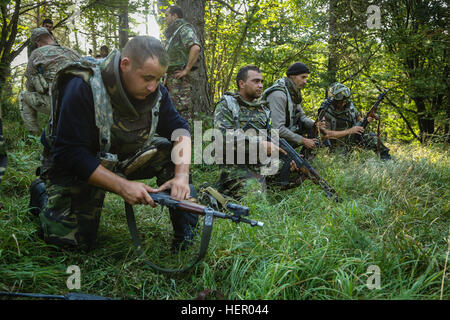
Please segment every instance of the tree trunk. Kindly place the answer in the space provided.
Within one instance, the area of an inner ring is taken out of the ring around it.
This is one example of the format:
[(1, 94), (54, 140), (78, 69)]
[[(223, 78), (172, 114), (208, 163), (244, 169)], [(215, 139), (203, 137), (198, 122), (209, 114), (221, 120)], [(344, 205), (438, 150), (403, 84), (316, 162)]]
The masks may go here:
[[(338, 81), (336, 77), (339, 63), (339, 59), (337, 51), (338, 37), (337, 12), (338, 4), (338, 0), (329, 0), (329, 10), (328, 31), (329, 35), (328, 46), (328, 57), (327, 76), (327, 80), (328, 84)], [(325, 93), (325, 99), (328, 95), (328, 91), (326, 88)]]
[(119, 14), (119, 48), (121, 49), (124, 47), (128, 40), (129, 21), (128, 16), (128, 0), (126, 1), (122, 1), (124, 2), (120, 5)]
[(205, 23), (204, 19), (205, 9), (205, 1), (201, 0), (181, 0), (177, 2), (183, 11), (185, 20), (192, 24), (195, 28), (202, 47), (202, 50), (199, 57), (199, 61), (197, 62), (198, 68), (197, 70), (191, 73), (191, 77), (192, 97), (194, 112), (204, 112), (208, 114), (212, 112), (211, 101), (208, 90), (208, 77), (206, 69), (204, 49), (205, 40), (204, 35), (204, 29)]
[(91, 40), (92, 46), (92, 54), (94, 57), (98, 54), (97, 47), (96, 27), (95, 22), (93, 17), (90, 17), (89, 20), (89, 27)]
[(433, 116), (428, 113), (426, 109), (425, 103), (425, 99), (422, 97), (414, 97), (413, 99), (416, 105), (418, 114), (418, 123), (420, 131), (420, 135), (422, 142), (426, 140), (427, 139), (427, 135), (430, 135), (434, 133), (434, 120)]

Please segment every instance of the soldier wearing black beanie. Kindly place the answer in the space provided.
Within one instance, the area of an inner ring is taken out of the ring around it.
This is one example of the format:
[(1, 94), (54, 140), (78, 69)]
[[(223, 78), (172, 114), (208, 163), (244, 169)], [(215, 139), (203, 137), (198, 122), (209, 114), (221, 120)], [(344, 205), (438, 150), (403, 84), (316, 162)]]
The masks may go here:
[(296, 62), (296, 63), (291, 64), (287, 70), (286, 73), (287, 76), (293, 75), (297, 75), (305, 73), (307, 73), (309, 74), (310, 72), (307, 66), (304, 64), (300, 62)]
[(301, 89), (306, 85), (310, 70), (304, 63), (296, 62), (289, 66), (286, 72), (286, 77), (276, 80), (273, 85), (265, 90), (262, 96), (262, 100), (267, 100), (271, 111), (273, 128), (279, 130), (279, 136), (287, 140), (292, 146), (296, 147), (302, 145), (309, 149), (316, 148), (316, 141), (307, 137), (312, 131), (315, 122), (306, 115), (302, 108), (302, 100)]

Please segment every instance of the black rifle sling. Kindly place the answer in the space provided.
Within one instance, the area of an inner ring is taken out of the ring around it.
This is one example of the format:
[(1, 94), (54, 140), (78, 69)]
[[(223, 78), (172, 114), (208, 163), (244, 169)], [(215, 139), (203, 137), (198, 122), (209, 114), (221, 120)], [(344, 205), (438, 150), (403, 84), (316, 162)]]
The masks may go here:
[(198, 254), (195, 260), (187, 266), (183, 268), (179, 269), (175, 269), (165, 268), (159, 266), (151, 262), (145, 258), (145, 254), (139, 234), (136, 223), (134, 212), (132, 206), (125, 202), (125, 209), (126, 215), (129, 231), (136, 249), (139, 255), (149, 267), (156, 271), (161, 272), (170, 273), (183, 272), (188, 270), (195, 266), (199, 262), (201, 261), (206, 254), (209, 244), (211, 236), (213, 225), (214, 212), (212, 209), (208, 208), (205, 209), (204, 227), (203, 228), (200, 246)]

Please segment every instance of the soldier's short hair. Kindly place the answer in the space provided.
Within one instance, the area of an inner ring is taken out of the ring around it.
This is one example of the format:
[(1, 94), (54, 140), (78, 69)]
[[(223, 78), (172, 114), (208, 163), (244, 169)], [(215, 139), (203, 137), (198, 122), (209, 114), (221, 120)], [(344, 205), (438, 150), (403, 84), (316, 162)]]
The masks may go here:
[(47, 18), (43, 20), (42, 25), (47, 24), (45, 23), (53, 24), (53, 21), (51, 19)]
[(141, 67), (145, 62), (149, 58), (157, 58), (161, 66), (166, 67), (168, 66), (168, 55), (166, 51), (161, 42), (157, 39), (153, 37), (149, 36), (136, 36), (128, 41), (122, 51), (122, 56), (130, 58), (132, 62), (132, 68), (135, 69)]
[(175, 14), (179, 17), (177, 18), (183, 18), (183, 13), (182, 9), (178, 6), (177, 5), (173, 5), (168, 8), (169, 13), (173, 15), (174, 14)]
[(245, 82), (247, 80), (248, 76), (248, 71), (251, 70), (256, 72), (261, 73), (261, 71), (258, 66), (252, 65), (248, 65), (239, 69), (237, 74), (236, 77), (236, 82), (238, 90), (239, 88), (239, 81), (242, 80)]

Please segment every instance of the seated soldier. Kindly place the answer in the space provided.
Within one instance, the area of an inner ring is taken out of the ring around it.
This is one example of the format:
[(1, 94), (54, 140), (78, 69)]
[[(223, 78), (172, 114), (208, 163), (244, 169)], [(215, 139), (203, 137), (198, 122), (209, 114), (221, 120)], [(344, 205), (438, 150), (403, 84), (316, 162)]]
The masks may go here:
[[(191, 140), (187, 123), (174, 108), (166, 88), (160, 84), (161, 77), (165, 74), (168, 63), (168, 56), (160, 41), (149, 36), (137, 36), (128, 41), (122, 52), (113, 51), (99, 67), (82, 61), (75, 63), (61, 70), (55, 79), (52, 92), (52, 107), (56, 122), (51, 122), (41, 139), (44, 149), (41, 171), (41, 177), (46, 183), (38, 179), (31, 187), (31, 205), (38, 208), (44, 240), (49, 243), (72, 246), (88, 250), (93, 248), (96, 242), (100, 217), (106, 191), (116, 193), (131, 205), (140, 204), (156, 206), (148, 192), (157, 192), (170, 189), (171, 196), (178, 200), (184, 200), (196, 195), (190, 180), (190, 166), (188, 161), (179, 161), (176, 153), (171, 160), (172, 140), (175, 147), (190, 159), (191, 151)], [(175, 235), (172, 245), (174, 249), (192, 240), (198, 216), (173, 209), (169, 209)], [(154, 189), (144, 183), (131, 180), (149, 179), (157, 176), (158, 189)], [(171, 137), (176, 129), (178, 137)]]
[(50, 115), (50, 103), (49, 88), (58, 70), (62, 68), (67, 64), (80, 59), (80, 55), (71, 49), (56, 44), (52, 36), (45, 27), (32, 29), (31, 40), (38, 47), (33, 52), (29, 58), (25, 74), (27, 91), (22, 91), (19, 96), (19, 104), (22, 118), (27, 129), (32, 133), (36, 135), (40, 135), (40, 129), (38, 123), (38, 111)]
[[(330, 139), (332, 150), (338, 147), (351, 148), (358, 144), (362, 147), (377, 152), (379, 144), (381, 159), (390, 159), (389, 150), (381, 141), (378, 143), (377, 135), (373, 133), (364, 133), (364, 128), (356, 124), (362, 120), (360, 112), (355, 107), (353, 103), (350, 99), (351, 92), (346, 86), (340, 83), (335, 83), (330, 86), (329, 95), (321, 105), (318, 112), (320, 121), (325, 121), (327, 131), (325, 135), (321, 137), (324, 139)], [(359, 135), (361, 138), (359, 142), (356, 140), (354, 135)], [(375, 120), (369, 116), (368, 122)]]
[[(242, 68), (237, 72), (236, 81), (238, 91), (234, 93), (228, 92), (216, 103), (214, 118), (214, 128), (219, 129), (223, 135), (223, 142), (234, 144), (234, 152), (239, 151), (237, 145), (241, 142), (245, 143), (245, 155), (241, 155), (245, 162), (241, 164), (237, 163), (240, 155), (233, 156), (235, 162), (232, 164), (225, 161), (221, 168), (218, 191), (235, 198), (240, 198), (243, 194), (251, 192), (263, 192), (266, 188), (266, 182), (274, 182), (278, 176), (280, 162), (276, 159), (280, 152), (285, 155), (285, 151), (281, 149), (261, 135), (247, 135), (251, 131), (244, 127), (249, 123), (270, 134), (271, 124), (270, 111), (265, 101), (259, 101), (263, 87), (263, 77), (258, 67), (250, 65)], [(256, 152), (251, 152), (251, 143), (255, 144), (260, 150), (257, 155), (265, 158), (249, 160), (253, 155), (256, 159)], [(244, 134), (236, 134), (238, 129), (246, 130)], [(297, 170), (296, 166), (292, 162), (290, 171)], [(232, 149), (225, 146), (224, 151)], [(227, 141), (227, 134), (232, 138)]]
[(268, 102), (273, 122), (272, 124), (274, 129), (278, 129), (280, 137), (285, 139), (295, 148), (301, 145), (308, 149), (315, 149), (317, 140), (305, 137), (306, 134), (311, 135), (314, 127), (314, 121), (306, 116), (302, 108), (302, 98), (301, 89), (305, 87), (310, 72), (307, 66), (299, 61), (289, 66), (286, 72), (286, 77), (276, 80), (273, 85), (263, 92), (262, 99)]

